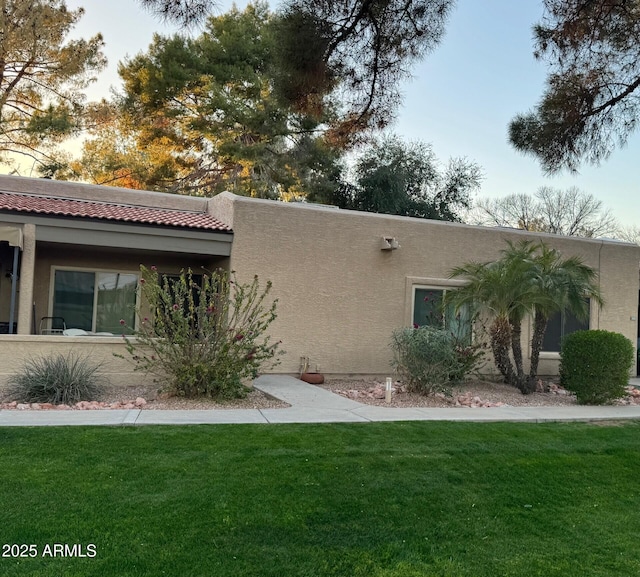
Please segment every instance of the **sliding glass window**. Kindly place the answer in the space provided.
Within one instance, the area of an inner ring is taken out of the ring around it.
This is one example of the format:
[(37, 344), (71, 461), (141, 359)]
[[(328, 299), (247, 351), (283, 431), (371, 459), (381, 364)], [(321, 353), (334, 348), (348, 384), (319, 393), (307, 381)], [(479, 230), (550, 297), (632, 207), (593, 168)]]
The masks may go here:
[[(74, 271), (70, 270), (55, 270), (53, 304), (52, 316), (63, 317), (67, 328), (77, 328), (92, 332), (104, 332), (116, 334), (130, 334), (135, 323), (135, 311), (137, 296), (138, 275), (131, 273)], [(121, 325), (120, 320), (125, 320), (125, 326)]]

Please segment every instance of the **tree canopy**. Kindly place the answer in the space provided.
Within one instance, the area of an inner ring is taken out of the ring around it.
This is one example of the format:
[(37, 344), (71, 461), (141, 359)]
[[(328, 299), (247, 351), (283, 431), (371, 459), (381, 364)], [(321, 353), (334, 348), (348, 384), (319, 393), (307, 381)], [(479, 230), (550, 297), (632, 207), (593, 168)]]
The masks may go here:
[(458, 212), (470, 206), (470, 193), (479, 188), (483, 173), (478, 165), (465, 159), (451, 159), (443, 170), (430, 145), (419, 142), (404, 142), (398, 138), (390, 136), (379, 140), (365, 148), (355, 162), (353, 179), (345, 183), (336, 192), (333, 202), (343, 208), (414, 217), (453, 221), (460, 220)]
[(399, 82), (409, 76), (412, 63), (436, 47), (444, 35), (446, 21), (453, 4), (453, 0), (341, 0), (329, 2), (322, 0), (288, 0), (281, 11), (277, 28), (278, 39), (277, 56), (281, 72), (277, 78), (277, 88), (290, 104), (307, 113), (322, 110), (323, 106), (338, 95), (341, 112), (340, 119), (332, 127), (330, 136), (342, 143), (351, 143), (363, 130), (385, 128), (392, 119), (400, 99)]
[(137, 0), (141, 5), (157, 16), (164, 20), (176, 22), (183, 25), (188, 26), (194, 25), (200, 22), (209, 14), (216, 4), (215, 0)]
[(546, 88), (541, 100), (532, 111), (518, 116), (510, 123), (509, 133), (511, 142), (519, 151), (536, 156), (545, 172), (554, 173), (564, 169), (575, 171), (582, 162), (597, 164), (608, 157), (616, 146), (624, 145), (628, 137), (636, 128), (640, 110), (640, 5), (637, 0), (544, 0), (545, 14), (543, 21), (534, 28), (536, 48), (535, 55), (548, 63), (549, 71)]
[(83, 126), (86, 110), (83, 91), (107, 62), (102, 52), (103, 44), (102, 37), (97, 35), (88, 40), (69, 38), (71, 32), (83, 13), (82, 9), (70, 11), (63, 0), (5, 0), (0, 11), (0, 162), (7, 164), (11, 162), (10, 156), (15, 154), (30, 156), (43, 173), (47, 174), (55, 169), (56, 161), (51, 149), (54, 144), (78, 131)]
[(124, 95), (113, 103), (113, 113), (85, 146), (83, 157), (73, 165), (75, 177), (101, 182), (175, 192), (210, 195), (226, 189), (242, 194), (274, 198), (294, 198), (322, 186), (322, 175), (331, 168), (336, 155), (322, 138), (324, 116), (318, 118), (298, 113), (282, 105), (273, 90), (273, 15), (264, 3), (255, 3), (241, 11), (235, 8), (222, 15), (209, 18), (202, 33), (194, 38), (182, 35), (170, 37), (156, 36), (149, 50), (121, 64), (119, 70), (124, 83)]

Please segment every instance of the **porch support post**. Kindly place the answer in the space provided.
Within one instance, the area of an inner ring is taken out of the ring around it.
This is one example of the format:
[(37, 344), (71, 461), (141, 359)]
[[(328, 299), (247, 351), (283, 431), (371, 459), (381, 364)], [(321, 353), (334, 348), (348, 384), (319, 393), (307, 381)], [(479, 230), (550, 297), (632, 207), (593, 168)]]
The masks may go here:
[(13, 265), (11, 279), (11, 296), (10, 300), (9, 323), (8, 334), (14, 334), (14, 326), (15, 308), (17, 288), (18, 265), (20, 249), (18, 246), (14, 246), (14, 252)]
[(35, 264), (36, 234), (36, 228), (34, 224), (23, 224), (23, 248), (21, 265), (20, 270), (20, 296), (18, 306), (18, 334), (31, 334), (33, 318), (33, 308), (32, 308), (34, 288)]

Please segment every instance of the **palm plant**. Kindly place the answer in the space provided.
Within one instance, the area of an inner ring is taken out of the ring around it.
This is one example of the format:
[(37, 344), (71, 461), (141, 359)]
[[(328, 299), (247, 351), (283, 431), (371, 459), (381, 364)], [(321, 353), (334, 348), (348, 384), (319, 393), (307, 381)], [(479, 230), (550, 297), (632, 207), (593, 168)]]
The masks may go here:
[(535, 260), (535, 276), (537, 288), (537, 295), (535, 304), (534, 325), (531, 343), (531, 359), (529, 375), (529, 388), (533, 388), (537, 374), (540, 353), (548, 321), (551, 316), (559, 312), (568, 311), (580, 320), (587, 320), (589, 316), (589, 299), (593, 300), (601, 307), (604, 303), (597, 282), (597, 273), (576, 256), (563, 259), (557, 250), (540, 243), (539, 247), (540, 251)]
[[(491, 319), (489, 330), (490, 344), (497, 367), (506, 382), (518, 388), (525, 394), (534, 392), (540, 352), (549, 317), (557, 312), (569, 311), (580, 319), (588, 318), (588, 297), (602, 305), (602, 299), (596, 283), (597, 273), (577, 257), (562, 259), (560, 253), (541, 242), (521, 241), (517, 243), (508, 242), (499, 260), (486, 263), (468, 263), (451, 270), (450, 278), (464, 278), (468, 282), (463, 287), (446, 293), (447, 301), (457, 309), (467, 305), (475, 312), (488, 314)], [(531, 344), (531, 361), (529, 374), (525, 376), (521, 343), (522, 323), (527, 314), (534, 314), (534, 327)]]
[[(485, 263), (468, 263), (451, 270), (451, 278), (466, 278), (467, 284), (454, 291), (449, 291), (446, 295), (449, 303), (458, 309), (465, 305), (475, 312), (488, 314), (492, 318), (489, 330), (490, 344), (496, 364), (506, 383), (516, 386), (522, 390), (525, 380), (520, 339), (522, 322), (526, 315), (534, 311), (535, 286), (532, 264), (536, 248), (525, 243), (515, 245), (508, 243), (508, 248), (502, 251), (503, 257), (496, 261)], [(510, 349), (515, 362), (511, 362)]]

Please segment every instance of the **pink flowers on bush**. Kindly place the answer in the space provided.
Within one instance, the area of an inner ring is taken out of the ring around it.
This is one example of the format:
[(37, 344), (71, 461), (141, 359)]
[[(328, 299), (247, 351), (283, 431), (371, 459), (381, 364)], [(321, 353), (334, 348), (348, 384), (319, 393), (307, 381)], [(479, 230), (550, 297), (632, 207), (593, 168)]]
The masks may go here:
[(273, 343), (266, 330), (276, 317), (276, 301), (268, 299), (271, 283), (260, 289), (257, 277), (249, 284), (234, 282), (233, 274), (220, 269), (208, 275), (195, 275), (189, 270), (182, 272), (179, 278), (157, 274), (155, 267), (140, 267), (144, 281), (140, 286), (145, 304), (152, 313), (151, 319), (144, 317), (135, 333), (136, 339), (126, 339), (127, 349), (137, 369), (154, 373), (173, 395), (188, 397), (204, 396), (220, 398), (244, 396), (247, 390), (243, 381), (254, 378), (265, 369), (277, 366), (281, 353), (278, 343)]

